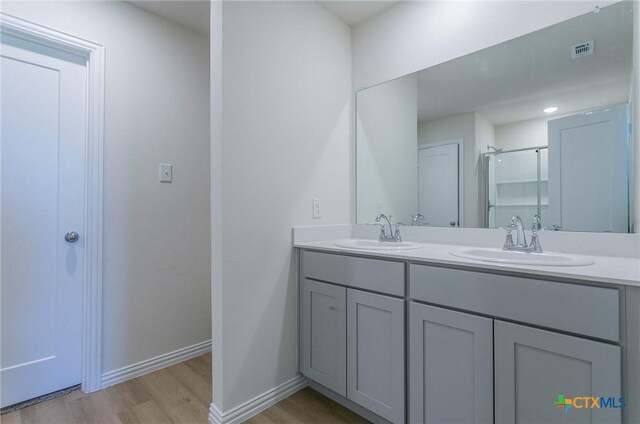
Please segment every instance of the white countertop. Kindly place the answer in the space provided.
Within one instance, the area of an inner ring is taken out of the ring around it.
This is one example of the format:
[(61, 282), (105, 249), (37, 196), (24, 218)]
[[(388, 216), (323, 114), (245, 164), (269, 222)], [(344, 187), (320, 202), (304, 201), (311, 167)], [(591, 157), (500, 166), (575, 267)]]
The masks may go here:
[[(497, 270), (520, 273), (529, 276), (540, 276), (572, 279), (602, 283), (619, 284), (640, 287), (640, 259), (636, 258), (611, 257), (605, 256), (587, 256), (595, 262), (593, 265), (579, 266), (556, 266), (518, 265), (488, 262), (458, 257), (451, 254), (451, 252), (464, 250), (475, 246), (466, 246), (428, 243), (418, 243), (422, 246), (418, 249), (399, 251), (380, 251), (358, 250), (339, 247), (334, 244), (340, 240), (328, 240), (324, 241), (295, 242), (293, 247), (331, 252), (399, 260), (406, 260), (431, 264), (445, 264), (476, 269)], [(586, 256), (573, 254), (573, 256)]]

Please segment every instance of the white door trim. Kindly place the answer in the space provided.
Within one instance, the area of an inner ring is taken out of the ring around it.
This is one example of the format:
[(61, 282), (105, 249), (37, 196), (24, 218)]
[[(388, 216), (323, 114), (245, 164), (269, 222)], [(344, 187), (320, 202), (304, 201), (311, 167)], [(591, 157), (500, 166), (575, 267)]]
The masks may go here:
[(0, 12), (0, 33), (4, 34), (74, 54), (87, 57), (87, 116), (85, 187), (85, 233), (84, 253), (85, 257), (83, 309), (83, 340), (82, 391), (91, 392), (100, 389), (102, 360), (102, 251), (103, 229), (103, 154), (104, 132), (104, 88), (105, 48), (101, 45), (28, 21)]
[(458, 227), (464, 227), (465, 220), (464, 213), (464, 139), (462, 137), (440, 142), (424, 144), (420, 144), (416, 147), (419, 150), (453, 144), (458, 144), (458, 194)]

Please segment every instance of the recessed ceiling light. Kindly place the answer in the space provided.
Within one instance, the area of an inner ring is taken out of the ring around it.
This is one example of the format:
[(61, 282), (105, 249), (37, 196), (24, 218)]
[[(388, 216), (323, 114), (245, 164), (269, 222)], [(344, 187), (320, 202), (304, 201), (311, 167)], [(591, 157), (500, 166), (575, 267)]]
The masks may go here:
[(546, 107), (548, 108), (543, 109), (543, 112), (548, 113), (552, 113), (558, 110), (558, 107), (552, 106), (550, 107)]

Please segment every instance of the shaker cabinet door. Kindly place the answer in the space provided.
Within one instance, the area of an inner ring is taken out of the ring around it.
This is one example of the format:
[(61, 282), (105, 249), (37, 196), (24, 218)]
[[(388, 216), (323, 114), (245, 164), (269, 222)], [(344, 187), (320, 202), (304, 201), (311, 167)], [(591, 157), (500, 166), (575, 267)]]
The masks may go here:
[[(495, 378), (495, 401), (496, 423), (621, 423), (620, 399), (621, 393), (621, 357), (620, 347), (608, 344), (495, 320), (494, 324)], [(605, 397), (609, 407), (593, 407), (593, 400), (584, 398)]]
[(410, 423), (493, 423), (493, 320), (478, 316), (411, 302), (409, 313), (409, 335), (410, 339), (409, 358), (409, 399)]
[(346, 397), (346, 289), (335, 285), (323, 283), (307, 279), (303, 279), (301, 287), (301, 352), (302, 374), (341, 395)]
[(347, 397), (351, 400), (380, 416), (394, 423), (405, 423), (405, 337), (404, 300), (350, 289), (347, 291), (348, 375)]

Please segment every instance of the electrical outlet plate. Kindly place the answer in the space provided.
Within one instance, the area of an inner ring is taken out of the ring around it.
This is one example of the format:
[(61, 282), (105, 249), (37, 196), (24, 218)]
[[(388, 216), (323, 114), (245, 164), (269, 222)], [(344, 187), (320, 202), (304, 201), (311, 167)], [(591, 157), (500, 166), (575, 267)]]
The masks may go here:
[(320, 203), (320, 199), (314, 198), (312, 202), (312, 213), (313, 219), (320, 219), (321, 217)]

